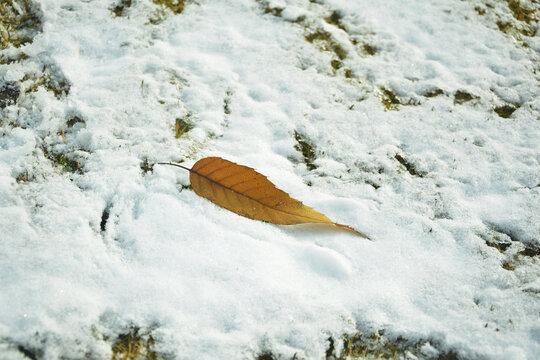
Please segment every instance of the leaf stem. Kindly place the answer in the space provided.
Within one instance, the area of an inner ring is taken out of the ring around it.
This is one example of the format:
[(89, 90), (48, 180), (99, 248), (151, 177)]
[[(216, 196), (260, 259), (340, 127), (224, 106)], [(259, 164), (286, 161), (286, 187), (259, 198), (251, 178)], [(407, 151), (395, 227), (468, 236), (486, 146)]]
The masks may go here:
[(182, 168), (191, 172), (191, 169), (175, 163), (169, 162), (159, 162), (155, 164), (163, 165), (167, 165), (174, 166)]

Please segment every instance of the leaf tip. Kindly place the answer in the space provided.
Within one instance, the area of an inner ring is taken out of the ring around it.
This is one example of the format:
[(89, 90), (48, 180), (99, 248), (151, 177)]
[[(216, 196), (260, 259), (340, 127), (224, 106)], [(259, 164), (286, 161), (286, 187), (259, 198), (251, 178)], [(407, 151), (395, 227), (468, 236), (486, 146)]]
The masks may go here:
[(342, 224), (336, 223), (334, 223), (334, 225), (345, 229), (354, 233), (368, 240), (373, 241), (373, 240), (366, 235), (350, 226)]

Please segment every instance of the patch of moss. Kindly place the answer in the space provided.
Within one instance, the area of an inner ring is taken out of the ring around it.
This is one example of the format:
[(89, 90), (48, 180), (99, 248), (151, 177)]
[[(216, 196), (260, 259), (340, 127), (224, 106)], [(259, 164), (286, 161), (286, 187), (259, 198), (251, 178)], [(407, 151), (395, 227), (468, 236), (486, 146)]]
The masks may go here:
[(535, 36), (537, 32), (537, 28), (536, 24), (539, 20), (536, 9), (523, 7), (521, 1), (511, 0), (505, 0), (512, 15), (515, 20), (511, 21), (499, 19), (496, 23), (500, 31), (508, 34), (520, 40), (520, 35), (523, 35), (527, 37), (531, 37)]
[(112, 360), (157, 360), (158, 356), (154, 349), (155, 345), (155, 341), (150, 333), (142, 333), (140, 328), (135, 326), (131, 326), (130, 331), (126, 333), (118, 335), (118, 336), (112, 347)]
[(509, 118), (517, 109), (517, 107), (516, 106), (508, 105), (504, 105), (496, 107), (495, 108), (494, 110), (500, 117), (505, 118)]
[(518, 239), (514, 233), (505, 227), (500, 225), (491, 223), (487, 223), (486, 225), (490, 228), (494, 236), (493, 236), (495, 240), (499, 240), (504, 239), (513, 243), (522, 243), (522, 242), (519, 238)]
[(377, 48), (368, 43), (364, 43), (362, 46), (364, 54), (366, 54), (372, 56), (376, 54), (378, 50), (377, 49)]
[(422, 178), (424, 175), (423, 173), (419, 172), (415, 169), (414, 165), (412, 164), (399, 154), (396, 154), (394, 157), (400, 164), (404, 166), (409, 173), (414, 176), (417, 176)]
[(258, 355), (257, 355), (255, 359), (258, 360), (277, 360), (271, 352), (264, 352)]
[(267, 14), (271, 14), (277, 17), (280, 17), (284, 9), (283, 8), (275, 7), (273, 8), (269, 6), (266, 6), (264, 10), (264, 13)]
[(328, 51), (333, 52), (341, 61), (347, 57), (347, 51), (338, 43), (334, 40), (332, 36), (328, 31), (322, 29), (318, 29), (315, 31), (308, 31), (305, 35), (305, 39), (310, 43), (315, 43), (324, 51)]
[(330, 63), (333, 69), (334, 68), (336, 70), (340, 69), (343, 65), (344, 64), (340, 61), (336, 59), (333, 59)]
[(49, 68), (45, 66), (42, 71), (41, 75), (38, 77), (34, 77), (27, 74), (22, 81), (24, 82), (28, 80), (34, 82), (28, 87), (24, 91), (25, 93), (34, 92), (38, 90), (41, 85), (46, 91), (53, 92), (56, 98), (60, 99), (65, 95), (69, 94), (70, 88), (70, 84), (63, 76), (58, 69), (54, 69), (53, 67)]
[(117, 5), (112, 8), (110, 8), (110, 10), (116, 17), (120, 17), (124, 15), (124, 10), (127, 8), (131, 7), (132, 3), (132, 0), (121, 0)]
[[(428, 343), (433, 347), (441, 347), (437, 343), (426, 340), (412, 340), (401, 336), (393, 337), (386, 337), (383, 329), (370, 334), (363, 334), (359, 332), (354, 335), (343, 335), (343, 346), (341, 351), (338, 355), (335, 350), (329, 347), (327, 351), (327, 359), (345, 360), (356, 359), (394, 359), (399, 358), (407, 359), (412, 358), (435, 359), (434, 357), (422, 353), (422, 347)], [(436, 359), (441, 360), (457, 360), (460, 356), (453, 350), (449, 350), (445, 352), (439, 350)]]
[(21, 173), (17, 175), (16, 180), (18, 183), (25, 182), (30, 182), (34, 180), (35, 180), (35, 176), (32, 174), (28, 174), (30, 173), (26, 170)]
[(30, 58), (29, 57), (25, 52), (20, 51), (13, 54), (4, 55), (0, 55), (0, 64), (9, 64), (21, 62)]
[(306, 16), (305, 15), (301, 15), (296, 18), (297, 19), (292, 20), (293, 23), (299, 24), (303, 24), (305, 22), (306, 18)]
[(231, 113), (231, 111), (230, 106), (233, 93), (231, 90), (226, 91), (226, 95), (223, 102), (223, 106), (224, 114), (226, 115), (230, 115)]
[(19, 83), (17, 82), (8, 81), (2, 82), (0, 80), (0, 110), (8, 106), (15, 104), (17, 101), (21, 92)]
[(187, 115), (182, 118), (177, 118), (175, 121), (175, 136), (176, 138), (180, 138), (181, 136), (189, 131), (193, 128), (193, 126), (190, 120), (191, 119), (191, 115), (189, 112)]
[(55, 154), (49, 151), (45, 148), (43, 148), (43, 152), (45, 157), (51, 161), (55, 166), (65, 172), (82, 174), (83, 172), (82, 166), (80, 162), (72, 159), (68, 156), (63, 154)]
[(100, 223), (100, 228), (102, 232), (106, 231), (107, 223), (110, 215), (110, 211), (109, 207), (107, 207), (103, 210)]
[(486, 14), (486, 9), (479, 6), (476, 6), (474, 9), (478, 14), (482, 16)]
[(342, 21), (343, 16), (339, 11), (335, 10), (331, 13), (331, 15), (324, 19), (329, 24), (333, 25), (345, 31), (346, 31), (345, 27), (343, 26)]
[[(523, 249), (514, 254), (511, 258), (507, 258), (502, 264), (502, 267), (506, 270), (511, 271), (515, 270), (518, 265), (520, 265), (523, 256), (530, 257), (536, 257), (540, 255), (540, 247), (531, 245), (525, 245)], [(522, 244), (519, 246), (523, 246)]]
[(172, 11), (174, 15), (177, 15), (181, 13), (184, 9), (186, 5), (187, 1), (185, 0), (152, 0), (154, 4), (159, 5)]
[(84, 124), (85, 122), (85, 120), (77, 116), (72, 116), (67, 119), (66, 124), (68, 127), (72, 127), (78, 123)]
[(523, 256), (532, 257), (540, 256), (540, 247), (534, 243), (525, 243), (512, 231), (502, 226), (495, 224), (486, 224), (491, 230), (489, 234), (481, 233), (478, 235), (483, 238), (487, 245), (496, 249), (500, 252), (504, 254), (513, 246), (517, 246), (521, 248), (519, 251), (511, 251), (511, 255), (505, 259), (501, 265), (505, 269), (510, 271), (514, 270), (521, 262)]
[(0, 43), (2, 50), (12, 46), (17, 48), (29, 43), (31, 43), (34, 37), (42, 28), (40, 13), (36, 5), (30, 0), (2, 0), (0, 3)]
[(474, 99), (477, 99), (477, 97), (471, 94), (466, 91), (462, 90), (458, 90), (454, 95), (454, 104), (458, 104), (461, 105)]
[(145, 175), (150, 172), (153, 172), (154, 163), (149, 162), (147, 158), (144, 158), (143, 161), (141, 161), (140, 165), (143, 175)]
[(532, 245), (528, 245), (530, 246), (527, 246), (522, 250), (517, 253), (518, 255), (530, 257), (535, 257), (540, 255), (540, 247), (533, 247)]
[(435, 89), (431, 89), (424, 93), (423, 96), (429, 98), (436, 97), (440, 95), (444, 94), (444, 92), (442, 89), (438, 88), (433, 88)]
[(514, 271), (515, 269), (515, 265), (514, 265), (510, 262), (508, 261), (504, 261), (502, 264), (503, 269), (507, 270), (508, 271)]
[(507, 7), (496, 7), (488, 2), (486, 2), (473, 8), (480, 16), (486, 16), (487, 19), (493, 19), (499, 30), (513, 37), (525, 48), (529, 45), (524, 41), (523, 36), (530, 37), (536, 37), (539, 18), (537, 14), (538, 11), (537, 0), (499, 0), (497, 2), (506, 3)]
[(366, 183), (373, 187), (376, 190), (380, 188), (381, 186), (378, 184), (370, 180), (367, 180)]
[(305, 140), (303, 136), (301, 136), (295, 129), (294, 135), (296, 142), (295, 149), (301, 152), (303, 157), (304, 162), (308, 170), (312, 170), (316, 169), (316, 165), (313, 163), (315, 159), (315, 153), (311, 144)]
[(42, 358), (43, 356), (43, 352), (40, 348), (39, 350), (29, 348), (25, 346), (21, 345), (17, 345), (17, 350), (27, 358), (31, 360), (37, 360)]
[(75, 173), (76, 172), (78, 173), (82, 173), (82, 167), (80, 163), (80, 162), (70, 159), (66, 156), (65, 155), (62, 155), (54, 157), (56, 164), (60, 166), (64, 171)]
[(381, 87), (380, 90), (380, 96), (382, 104), (386, 107), (387, 110), (392, 110), (396, 109), (398, 105), (402, 104), (400, 100), (398, 98), (393, 91), (385, 87)]
[[(387, 337), (384, 330), (380, 330), (370, 334), (363, 334), (359, 332), (355, 334), (346, 334), (340, 339), (335, 339), (332, 337), (327, 338), (327, 344), (324, 359), (329, 360), (378, 359), (415, 359), (419, 358), (429, 360), (457, 360), (462, 358), (458, 352), (452, 349), (442, 350), (445, 347), (438, 342), (424, 339), (414, 340), (408, 339), (402, 336), (392, 337)], [(267, 351), (255, 356), (255, 360), (268, 360), (283, 359), (283, 357)], [(436, 350), (436, 354), (427, 354), (422, 351), (425, 344)], [(342, 341), (342, 347), (338, 352), (336, 344), (337, 341)], [(295, 353), (290, 360), (299, 360)]]
[(536, 9), (530, 9), (522, 7), (520, 1), (514, 0), (507, 0), (508, 6), (511, 11), (514, 18), (520, 21), (524, 22), (528, 24), (537, 20), (536, 16)]
[(503, 22), (502, 20), (498, 20), (496, 23), (496, 24), (500, 31), (507, 33), (509, 29), (513, 28), (512, 27), (512, 24), (509, 22)]
[(495, 242), (486, 241), (486, 245), (490, 247), (492, 247), (496, 249), (501, 253), (504, 253), (511, 245), (510, 243), (498, 242), (493, 241)]
[(344, 64), (340, 60), (334, 59), (330, 62), (331, 67), (333, 68), (336, 73), (338, 73), (338, 69), (339, 70), (342, 69), (339, 73), (341, 73), (346, 79), (350, 79), (353, 78), (353, 74), (351, 70), (348, 68), (343, 68)]

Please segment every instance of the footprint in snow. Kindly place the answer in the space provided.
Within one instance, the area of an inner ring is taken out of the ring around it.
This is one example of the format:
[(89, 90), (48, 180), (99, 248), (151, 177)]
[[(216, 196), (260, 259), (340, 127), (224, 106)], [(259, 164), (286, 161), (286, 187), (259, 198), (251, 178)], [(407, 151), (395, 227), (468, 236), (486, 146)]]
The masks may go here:
[(338, 279), (346, 279), (352, 274), (352, 266), (346, 258), (334, 250), (324, 248), (313, 245), (305, 248), (299, 255), (300, 260), (305, 263), (315, 272), (321, 275)]

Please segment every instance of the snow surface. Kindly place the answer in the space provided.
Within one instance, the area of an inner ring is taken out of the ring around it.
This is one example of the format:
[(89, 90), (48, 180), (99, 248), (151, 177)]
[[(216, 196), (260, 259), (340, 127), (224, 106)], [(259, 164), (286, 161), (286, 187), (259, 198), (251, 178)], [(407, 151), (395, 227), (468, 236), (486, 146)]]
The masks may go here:
[[(540, 247), (540, 37), (518, 37), (501, 32), (490, 18), (474, 9), (485, 4), (513, 19), (504, 2), (399, 0), (375, 1), (196, 1), (176, 16), (147, 0), (134, 0), (118, 18), (111, 13), (112, 1), (41, 0), (37, 3), (43, 29), (22, 49), (29, 59), (0, 66), (0, 81), (19, 82), (23, 88), (31, 82), (24, 76), (48, 69), (71, 85), (67, 95), (40, 87), (34, 92), (22, 92), (15, 103), (1, 109), (0, 179), (0, 358), (24, 358), (19, 348), (38, 350), (42, 358), (103, 358), (111, 355), (111, 340), (134, 325), (152, 330), (159, 352), (178, 359), (251, 358), (268, 351), (285, 359), (323, 359), (332, 336), (339, 351), (342, 335), (385, 331), (386, 336), (424, 343), (419, 359), (453, 351), (461, 358), (534, 359), (540, 352), (540, 259), (518, 253)], [(189, 175), (180, 169), (157, 165), (148, 173), (141, 169), (142, 162), (177, 161), (189, 166), (204, 156), (218, 156), (255, 168), (288, 193), (338, 222), (351, 225), (375, 239), (371, 243), (345, 231), (324, 226), (278, 226), (246, 219), (216, 206), (187, 189)], [(316, 169), (309, 171), (297, 147), (295, 131), (314, 147)], [(66, 172), (46, 154), (61, 154), (81, 162), (82, 172)], [(325, 40), (306, 41), (306, 35), (318, 31), (327, 32), (345, 54), (341, 59)], [(387, 109), (382, 103), (385, 89), (391, 89), (403, 104)], [(175, 119), (187, 119), (194, 128), (176, 139)], [(508, 118), (500, 117), (493, 109), (506, 103), (519, 108)], [(503, 239), (513, 244), (503, 253), (485, 243)], [(473, 95), (472, 100), (460, 104), (453, 97), (459, 90)], [(324, 20), (335, 11), (342, 17), (338, 27)], [(414, 168), (414, 175), (396, 158), (396, 153)], [(374, 56), (362, 51), (363, 43), (376, 48)], [(68, 126), (65, 121), (75, 116), (84, 121)], [(443, 91), (439, 96), (424, 96), (435, 89)], [(336, 70), (330, 61), (342, 62)]]

